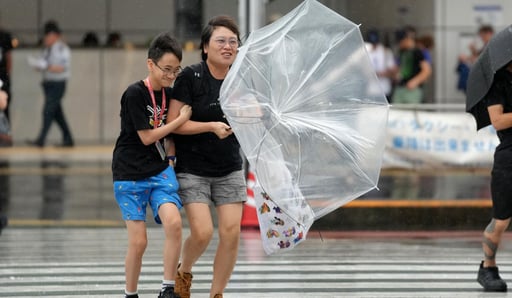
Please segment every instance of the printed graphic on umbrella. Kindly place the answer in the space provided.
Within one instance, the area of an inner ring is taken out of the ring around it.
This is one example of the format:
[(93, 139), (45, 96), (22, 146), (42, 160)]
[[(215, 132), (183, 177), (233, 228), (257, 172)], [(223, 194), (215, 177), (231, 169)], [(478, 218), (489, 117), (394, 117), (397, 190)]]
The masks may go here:
[(306, 239), (306, 234), (314, 221), (376, 187), (380, 172), (389, 105), (383, 93), (368, 87), (377, 84), (377, 78), (367, 54), (359, 27), (316, 1), (308, 0), (277, 21), (252, 33), (242, 47), (221, 88), (220, 100), (222, 108), (257, 178), (257, 182), (254, 191), (264, 249), (269, 254), (290, 249)]
[(494, 35), (482, 52), (475, 63), (471, 68), (467, 83), (466, 106), (466, 111), (471, 113), (475, 117), (477, 125), (477, 130), (482, 128), (491, 124), (486, 106), (482, 100), (488, 92), (492, 85), (495, 73), (512, 60), (512, 25), (511, 25)]

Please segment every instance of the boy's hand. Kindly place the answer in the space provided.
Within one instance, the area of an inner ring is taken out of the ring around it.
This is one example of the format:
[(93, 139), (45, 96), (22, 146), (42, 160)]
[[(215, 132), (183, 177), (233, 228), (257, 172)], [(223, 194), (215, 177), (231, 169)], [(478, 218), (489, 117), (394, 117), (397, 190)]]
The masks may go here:
[(185, 105), (181, 107), (179, 117), (184, 122), (190, 119), (190, 118), (192, 114), (191, 106), (187, 105)]
[(213, 132), (220, 138), (218, 139), (223, 139), (227, 137), (233, 133), (231, 127), (226, 124), (222, 122), (214, 122), (213, 124), (213, 128), (212, 132)]
[(8, 105), (8, 95), (5, 91), (1, 90), (0, 91), (0, 111), (2, 111), (6, 109)]

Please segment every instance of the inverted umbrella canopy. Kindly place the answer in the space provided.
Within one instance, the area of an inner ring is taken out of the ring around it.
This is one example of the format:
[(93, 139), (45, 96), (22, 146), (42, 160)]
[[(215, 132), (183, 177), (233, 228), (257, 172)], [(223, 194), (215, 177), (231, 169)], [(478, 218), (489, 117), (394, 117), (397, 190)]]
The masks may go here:
[(223, 84), (220, 93), (221, 106), (259, 182), (255, 188), (255, 196), (264, 249), (268, 254), (292, 248), (303, 240), (314, 221), (376, 187), (380, 173), (389, 105), (383, 92), (370, 87), (379, 83), (369, 59), (359, 27), (316, 1), (308, 0), (277, 21), (252, 33), (242, 47)]
[(466, 96), (466, 111), (471, 113), (475, 117), (477, 124), (477, 130), (491, 124), (486, 107), (482, 104), (482, 100), (488, 92), (492, 85), (494, 78), (494, 74), (501, 68), (507, 64), (512, 60), (512, 25), (494, 35), (482, 52), (475, 63), (471, 68), (468, 78)]

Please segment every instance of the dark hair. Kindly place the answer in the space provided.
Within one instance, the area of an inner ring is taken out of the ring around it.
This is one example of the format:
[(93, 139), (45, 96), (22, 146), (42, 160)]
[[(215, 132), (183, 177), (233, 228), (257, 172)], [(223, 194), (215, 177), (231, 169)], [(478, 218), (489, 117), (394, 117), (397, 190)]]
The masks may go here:
[(233, 18), (225, 15), (213, 17), (203, 29), (201, 35), (200, 49), (201, 51), (201, 57), (203, 61), (206, 61), (208, 55), (204, 51), (205, 46), (209, 43), (211, 36), (214, 30), (218, 27), (224, 27), (230, 30), (236, 34), (239, 44), (241, 44), (240, 38), (240, 34), (238, 26)]
[(417, 42), (422, 43), (424, 47), (428, 49), (432, 49), (434, 46), (434, 40), (432, 36), (428, 34), (422, 36), (417, 39)]
[(175, 55), (181, 63), (182, 57), (182, 49), (180, 43), (168, 32), (162, 32), (155, 37), (150, 44), (148, 51), (148, 59), (151, 59), (156, 62), (160, 60), (163, 55), (167, 53), (171, 53)]
[(493, 26), (489, 25), (483, 25), (479, 28), (478, 33), (494, 33), (494, 29)]
[(50, 20), (46, 22), (44, 26), (44, 33), (45, 35), (49, 33), (54, 33), (61, 34), (61, 31), (59, 27), (57, 22), (53, 20)]
[(367, 32), (366, 37), (368, 42), (375, 45), (376, 43), (377, 45), (380, 41), (380, 35), (377, 29), (371, 29)]

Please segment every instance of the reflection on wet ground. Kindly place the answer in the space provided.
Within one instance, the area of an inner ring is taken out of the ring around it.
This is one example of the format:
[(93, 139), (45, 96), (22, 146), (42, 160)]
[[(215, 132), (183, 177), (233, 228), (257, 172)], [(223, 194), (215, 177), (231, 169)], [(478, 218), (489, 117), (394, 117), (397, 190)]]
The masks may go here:
[[(13, 224), (19, 223), (28, 224), (32, 221), (51, 220), (67, 221), (68, 223), (90, 221), (97, 225), (121, 225), (118, 208), (113, 197), (110, 165), (111, 147), (79, 147), (71, 149), (44, 149), (18, 148), (0, 149), (0, 213), (7, 214)], [(426, 201), (439, 200), (444, 201), (471, 200), (477, 202), (484, 202), (484, 207), (488, 207), (490, 194), (489, 183), (489, 170), (468, 171), (418, 171), (384, 170), (379, 181), (379, 190), (373, 190), (354, 202), (361, 204), (368, 201), (380, 201), (381, 207), (398, 200), (407, 201)]]
[(374, 190), (363, 196), (365, 198), (396, 199), (421, 200), (429, 200), (433, 199), (446, 200), (469, 199), (485, 199), (490, 197), (490, 170), (466, 171), (462, 170), (420, 171), (417, 172), (408, 170), (398, 171), (400, 170), (388, 171), (384, 170), (379, 182), (379, 190)]

